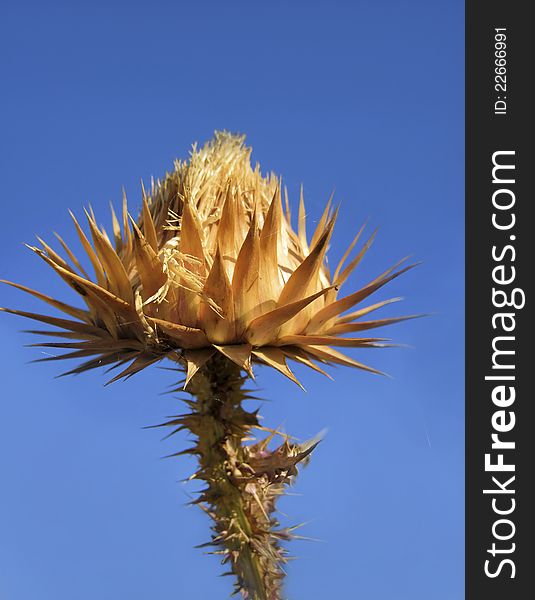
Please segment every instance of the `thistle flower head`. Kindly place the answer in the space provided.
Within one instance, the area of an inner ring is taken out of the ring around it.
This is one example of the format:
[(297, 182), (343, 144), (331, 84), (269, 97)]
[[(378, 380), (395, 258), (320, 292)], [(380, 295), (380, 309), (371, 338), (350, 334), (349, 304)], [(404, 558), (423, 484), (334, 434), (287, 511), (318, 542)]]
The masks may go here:
[(272, 174), (266, 177), (250, 163), (251, 150), (244, 145), (244, 137), (217, 132), (214, 139), (199, 150), (194, 146), (189, 161), (176, 161), (173, 171), (151, 186), (149, 193), (142, 187), (142, 210), (137, 222), (130, 217), (125, 197), (120, 221), (112, 210), (112, 236), (99, 226), (92, 211), (86, 213), (90, 236), (86, 235), (74, 215), (72, 220), (94, 273), (89, 273), (64, 241), (58, 237), (66, 259), (41, 240), (41, 247), (31, 247), (86, 303), (82, 310), (19, 284), (11, 284), (41, 299), (66, 314), (66, 318), (3, 309), (57, 327), (57, 331), (37, 331), (63, 340), (39, 345), (70, 350), (66, 355), (44, 359), (79, 358), (85, 361), (68, 373), (78, 373), (101, 365), (126, 366), (112, 381), (135, 373), (167, 356), (184, 364), (187, 383), (215, 353), (220, 353), (252, 375), (253, 361), (269, 365), (298, 383), (286, 360), (293, 359), (323, 373), (318, 363), (346, 365), (377, 372), (334, 349), (341, 346), (370, 348), (382, 345), (383, 339), (354, 335), (401, 319), (368, 320), (367, 315), (393, 299), (361, 307), (361, 303), (382, 286), (411, 267), (393, 266), (356, 292), (341, 297), (340, 288), (363, 257), (374, 237), (369, 238), (351, 260), (351, 253), (360, 240), (364, 229), (360, 230), (332, 275), (325, 260), (337, 214), (329, 202), (311, 237), (307, 235), (304, 201), (301, 194), (297, 231), (293, 229), (287, 200), (283, 211), (280, 181)]

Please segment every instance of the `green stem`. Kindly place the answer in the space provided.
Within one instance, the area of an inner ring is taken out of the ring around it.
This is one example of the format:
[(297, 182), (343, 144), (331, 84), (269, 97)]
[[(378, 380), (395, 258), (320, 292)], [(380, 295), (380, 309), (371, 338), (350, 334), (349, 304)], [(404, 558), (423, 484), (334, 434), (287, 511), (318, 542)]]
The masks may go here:
[(245, 598), (253, 600), (281, 600), (282, 564), (285, 555), (279, 545), (279, 540), (285, 537), (273, 529), (278, 524), (272, 517), (275, 497), (282, 492), (282, 484), (268, 480), (267, 476), (251, 474), (249, 447), (244, 446), (244, 441), (249, 435), (250, 429), (258, 424), (257, 414), (245, 411), (241, 405), (246, 395), (242, 388), (245, 379), (237, 366), (222, 356), (215, 356), (193, 377), (187, 389), (196, 399), (190, 403), (193, 412), (182, 417), (180, 423), (192, 431), (197, 437), (196, 447), (191, 450), (199, 456), (199, 468), (195, 477), (204, 480), (207, 486), (198, 499), (215, 522), (213, 526), (215, 534), (211, 543), (220, 549), (237, 579), (237, 588)]

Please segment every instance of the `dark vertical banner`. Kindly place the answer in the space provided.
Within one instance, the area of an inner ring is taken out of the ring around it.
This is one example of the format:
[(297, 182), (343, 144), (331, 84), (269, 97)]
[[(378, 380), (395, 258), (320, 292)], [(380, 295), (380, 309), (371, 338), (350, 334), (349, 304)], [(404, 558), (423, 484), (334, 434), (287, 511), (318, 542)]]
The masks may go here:
[(534, 553), (535, 473), (535, 395), (530, 381), (535, 375), (533, 304), (533, 280), (535, 276), (535, 223), (531, 215), (535, 203), (534, 102), (532, 94), (534, 48), (530, 19), (527, 14), (529, 3), (467, 0), (466, 6), (466, 600), (514, 600), (527, 597), (535, 579)]

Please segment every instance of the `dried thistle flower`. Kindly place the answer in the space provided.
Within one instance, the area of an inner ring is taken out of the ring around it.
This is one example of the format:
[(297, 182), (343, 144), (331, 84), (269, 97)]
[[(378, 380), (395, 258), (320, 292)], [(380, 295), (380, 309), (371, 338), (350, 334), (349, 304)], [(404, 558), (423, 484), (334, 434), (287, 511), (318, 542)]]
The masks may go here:
[(194, 147), (188, 162), (176, 161), (174, 170), (152, 186), (149, 194), (142, 188), (143, 206), (137, 223), (129, 214), (124, 197), (121, 223), (112, 209), (113, 242), (98, 224), (92, 211), (86, 212), (92, 244), (71, 213), (81, 243), (95, 273), (91, 277), (66, 243), (57, 235), (68, 261), (40, 239), (41, 247), (30, 247), (85, 301), (86, 309), (74, 307), (17, 283), (5, 282), (33, 295), (66, 314), (69, 319), (9, 309), (1, 310), (34, 319), (58, 329), (33, 332), (63, 340), (35, 345), (70, 350), (64, 355), (41, 359), (45, 361), (67, 358), (85, 359), (66, 374), (77, 373), (105, 365), (125, 368), (110, 381), (126, 378), (167, 357), (185, 371), (185, 388), (192, 396), (190, 411), (163, 424), (177, 430), (188, 428), (197, 438), (196, 446), (184, 452), (198, 454), (200, 467), (195, 476), (208, 484), (198, 501), (214, 520), (213, 543), (229, 563), (243, 597), (264, 600), (281, 598), (282, 564), (287, 560), (280, 542), (291, 537), (291, 531), (280, 529), (273, 515), (277, 497), (296, 472), (296, 466), (316, 445), (300, 446), (286, 438), (275, 452), (268, 449), (269, 438), (247, 445), (252, 429), (260, 429), (256, 414), (242, 409), (244, 373), (253, 378), (252, 363), (267, 364), (300, 385), (287, 363), (288, 358), (326, 374), (319, 365), (339, 364), (379, 372), (339, 352), (335, 347), (385, 347), (384, 338), (347, 336), (411, 318), (364, 319), (367, 315), (398, 298), (380, 302), (349, 312), (374, 292), (413, 266), (395, 265), (356, 292), (339, 299), (339, 290), (373, 242), (374, 233), (346, 265), (365, 228), (359, 231), (331, 277), (325, 259), (337, 214), (329, 202), (310, 240), (307, 235), (305, 208), (301, 194), (297, 232), (292, 228), (288, 199), (283, 211), (280, 181), (273, 175), (263, 177), (258, 166), (251, 168), (249, 150), (242, 137), (220, 132), (199, 151)]

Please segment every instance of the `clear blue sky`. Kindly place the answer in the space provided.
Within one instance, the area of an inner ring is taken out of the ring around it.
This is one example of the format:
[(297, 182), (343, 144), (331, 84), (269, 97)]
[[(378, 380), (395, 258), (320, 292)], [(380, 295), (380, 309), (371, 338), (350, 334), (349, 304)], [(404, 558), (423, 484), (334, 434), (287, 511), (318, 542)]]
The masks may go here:
[[(22, 243), (33, 243), (35, 233), (52, 242), (52, 230), (74, 240), (67, 210), (90, 204), (106, 220), (109, 200), (119, 202), (123, 184), (134, 208), (140, 205), (139, 179), (162, 175), (195, 141), (204, 142), (216, 128), (244, 132), (263, 168), (283, 174), (294, 202), (302, 181), (312, 220), (317, 219), (332, 189), (343, 205), (330, 256), (339, 257), (364, 219), (381, 231), (366, 261), (347, 286), (349, 292), (408, 253), (424, 265), (391, 284), (377, 299), (403, 294), (407, 300), (382, 314), (432, 312), (433, 317), (394, 326), (387, 335), (412, 347), (352, 354), (391, 374), (392, 380), (343, 369), (332, 371), (336, 382), (297, 369), (308, 390), (306, 394), (276, 374), (257, 369), (265, 422), (306, 439), (327, 426), (328, 434), (282, 507), (290, 523), (309, 521), (301, 533), (321, 541), (293, 543), (291, 549), (300, 559), (289, 564), (287, 594), (291, 600), (342, 598), (373, 600), (459, 600), (463, 595), (463, 2), (449, 1), (262, 2), (3, 2), (0, 30), (1, 67), (0, 158), (2, 201), (0, 275), (69, 298), (61, 284)], [(54, 380), (64, 364), (28, 365), (29, 360), (42, 357), (40, 350), (22, 347), (37, 340), (19, 332), (30, 324), (6, 315), (1, 317), (2, 399), (0, 403), (0, 598), (8, 600), (225, 599), (232, 588), (217, 560), (192, 547), (209, 539), (208, 522), (199, 509), (184, 506), (198, 486), (179, 483), (195, 466), (188, 459), (160, 460), (161, 456), (185, 448), (184, 436), (160, 443), (161, 431), (141, 429), (181, 410), (175, 397), (158, 395), (173, 382), (173, 373), (156, 368), (105, 389), (101, 372)], [(41, 311), (39, 301), (2, 287), (0, 304)]]

